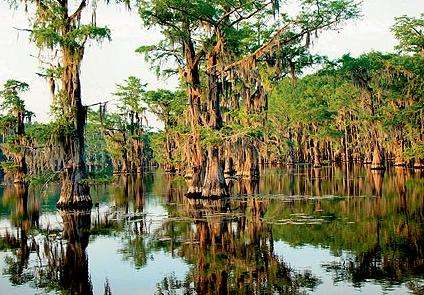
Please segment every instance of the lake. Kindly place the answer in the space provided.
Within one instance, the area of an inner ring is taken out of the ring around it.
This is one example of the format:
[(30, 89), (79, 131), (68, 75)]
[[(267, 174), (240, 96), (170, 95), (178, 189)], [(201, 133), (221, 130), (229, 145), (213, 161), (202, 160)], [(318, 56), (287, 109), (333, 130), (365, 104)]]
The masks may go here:
[(263, 170), (259, 181), (229, 179), (233, 198), (216, 200), (195, 200), (185, 198), (185, 183), (183, 178), (167, 174), (160, 170), (145, 173), (141, 176), (117, 176), (113, 184), (92, 187), (92, 198), (96, 206), (89, 212), (59, 212), (54, 208), (60, 194), (56, 185), (28, 189), (5, 185), (0, 190), (0, 294), (345, 294), (424, 294), (424, 172), (391, 168), (383, 172), (358, 167), (341, 168), (331, 167), (316, 169), (298, 166), (294, 168), (268, 168)]

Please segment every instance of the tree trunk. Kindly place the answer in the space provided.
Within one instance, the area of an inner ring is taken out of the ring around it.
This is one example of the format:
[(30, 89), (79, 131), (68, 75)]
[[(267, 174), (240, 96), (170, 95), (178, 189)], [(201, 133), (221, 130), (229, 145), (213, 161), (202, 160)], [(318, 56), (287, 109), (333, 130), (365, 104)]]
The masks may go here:
[(202, 124), (202, 120), (200, 112), (201, 110), (201, 102), (199, 66), (195, 51), (193, 41), (190, 39), (183, 43), (184, 50), (184, 54), (187, 65), (183, 73), (183, 77), (188, 87), (187, 87), (189, 102), (189, 115), (192, 132), (190, 138), (187, 143), (186, 150), (186, 156), (189, 162), (189, 166), (186, 170), (186, 178), (188, 178), (188, 186), (187, 197), (197, 197), (201, 195), (202, 187), (203, 170), (202, 166), (203, 162), (203, 155), (200, 140), (199, 128)]
[(289, 154), (287, 164), (289, 166), (291, 166), (295, 164), (295, 159), (294, 144), (293, 133), (291, 128), (289, 128)]
[(372, 158), (371, 169), (376, 170), (383, 170), (384, 168), (384, 164), (383, 159), (382, 152), (380, 148), (378, 143), (375, 143), (373, 149), (373, 154)]
[(394, 150), (395, 156), (395, 160), (394, 165), (403, 167), (406, 166), (406, 162), (403, 153), (404, 148), (403, 147), (404, 145), (403, 140), (399, 140), (395, 145), (395, 152)]
[[(217, 63), (218, 55), (221, 51), (222, 43), (218, 32), (217, 38), (217, 42), (212, 50), (207, 57), (207, 73), (208, 83), (206, 107), (206, 112), (203, 118), (198, 114), (200, 102), (200, 95), (199, 88), (196, 89), (191, 88), (189, 93), (191, 112), (191, 118), (193, 134), (193, 141), (191, 144), (193, 148), (189, 149), (192, 153), (193, 163), (193, 171), (187, 195), (194, 197), (198, 197), (201, 191), (201, 198), (210, 198), (225, 197), (229, 195), (227, 185), (225, 181), (222, 164), (218, 147), (213, 143), (208, 148), (206, 152), (206, 163), (202, 182), (203, 167), (202, 162), (203, 155), (200, 144), (199, 125), (205, 125), (212, 130), (216, 131), (220, 130), (223, 124), (220, 107), (220, 101), (222, 86), (217, 74)], [(197, 83), (195, 85), (199, 87), (200, 83), (196, 58), (192, 59), (193, 54), (185, 54), (190, 56), (191, 64), (190, 70), (185, 71), (191, 73), (191, 79), (195, 78)]]
[[(217, 63), (218, 55), (220, 52), (222, 43), (219, 34), (217, 43), (212, 51), (208, 56), (207, 66), (208, 78), (208, 87), (207, 106), (206, 123), (208, 127), (215, 131), (221, 130), (223, 123), (220, 106), (220, 102), (222, 91), (222, 86), (217, 74)], [(218, 146), (214, 142), (207, 150), (206, 167), (204, 179), (202, 187), (202, 198), (216, 198), (229, 196), (228, 186), (225, 181), (222, 163)]]
[[(14, 162), (17, 168), (14, 177), (14, 183), (25, 183), (25, 177), (28, 171), (26, 160), (26, 147), (18, 147), (19, 152), (14, 155)], [(18, 137), (17, 144), (21, 146), (25, 146), (25, 139), (24, 141), (25, 134), (24, 113), (20, 111), (17, 115), (17, 127), (16, 134)]]
[(207, 164), (205, 172), (205, 177), (202, 189), (202, 198), (217, 198), (230, 196), (229, 195), (228, 187), (226, 183), (223, 171), (219, 158), (219, 151), (217, 147), (209, 147), (207, 152), (208, 154)]
[(245, 142), (248, 140), (242, 139), (241, 142), (241, 157), (239, 160), (239, 168), (238, 175), (244, 178), (253, 179), (258, 178), (260, 173), (259, 170), (259, 153), (256, 146), (254, 142)]
[(165, 165), (165, 171), (167, 172), (174, 173), (176, 170), (174, 164), (173, 157), (173, 153), (175, 146), (173, 138), (171, 138), (166, 126), (165, 126), (166, 146), (167, 158), (167, 162)]
[(323, 165), (321, 163), (321, 159), (319, 143), (316, 139), (313, 143), (313, 167), (315, 168), (319, 168)]
[(234, 163), (232, 155), (232, 150), (231, 145), (230, 143), (226, 143), (224, 147), (224, 158), (225, 156), (224, 163), (224, 174), (226, 177), (230, 177), (233, 176), (234, 172)]
[(14, 160), (17, 167), (14, 178), (14, 183), (18, 183), (17, 184), (26, 182), (25, 181), (25, 174), (26, 176), (28, 170), (27, 167), (26, 159), (25, 154), (26, 153), (24, 148), (23, 147), (23, 151), (20, 153), (16, 155)]
[(81, 101), (81, 90), (79, 69), (83, 54), (83, 49), (78, 49), (63, 48), (63, 55), (62, 91), (64, 96), (62, 105), (64, 113), (65, 119), (72, 123), (72, 132), (66, 129), (60, 138), (60, 144), (64, 155), (63, 164), (63, 170), (61, 176), (61, 189), (60, 198), (57, 204), (57, 208), (64, 209), (91, 208), (92, 204), (89, 187), (84, 181), (87, 176), (85, 163), (84, 142), (84, 129), (86, 121), (86, 110)]

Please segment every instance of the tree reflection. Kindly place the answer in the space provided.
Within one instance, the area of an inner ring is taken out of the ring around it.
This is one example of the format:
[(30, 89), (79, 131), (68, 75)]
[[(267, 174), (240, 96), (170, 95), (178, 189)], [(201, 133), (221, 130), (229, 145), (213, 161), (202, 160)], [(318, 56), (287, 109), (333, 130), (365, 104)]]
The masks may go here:
[[(176, 253), (190, 263), (192, 267), (185, 280), (181, 282), (172, 276), (167, 276), (158, 285), (158, 294), (169, 294), (178, 289), (183, 289), (185, 294), (274, 294), (298, 294), (305, 288), (314, 289), (320, 281), (308, 272), (300, 273), (293, 271), (283, 260), (274, 253), (274, 241), (271, 227), (261, 221), (265, 213), (267, 201), (249, 198), (241, 200), (187, 200), (183, 206), (178, 212), (185, 212), (180, 218), (189, 218), (195, 220), (184, 226), (179, 221), (177, 227), (181, 230), (179, 240), (173, 240), (174, 244), (179, 245)], [(171, 237), (170, 230), (176, 228), (173, 220), (162, 227), (162, 236)], [(240, 190), (248, 190), (254, 193), (255, 183), (248, 184), (244, 183)], [(163, 248), (168, 248), (173, 239), (161, 244)]]
[[(292, 246), (310, 245), (328, 249), (337, 258), (321, 266), (337, 282), (347, 282), (359, 288), (367, 281), (387, 287), (403, 284), (418, 295), (424, 287), (417, 278), (422, 276), (424, 268), (424, 202), (421, 176), (404, 169), (388, 170), (384, 173), (349, 166), (342, 169), (331, 167), (321, 169), (292, 167), (289, 171), (268, 170), (259, 181), (229, 179), (228, 184), (235, 198), (215, 200), (198, 200), (185, 198), (185, 182), (177, 176), (161, 173), (122, 178), (109, 189), (109, 211), (95, 208), (97, 215), (91, 220), (90, 212), (59, 213), (64, 229), (56, 230), (39, 227), (40, 205), (32, 190), (25, 187), (5, 187), (1, 205), (8, 208), (11, 229), (0, 240), (0, 246), (11, 250), (4, 270), (12, 284), (30, 284), (48, 291), (53, 290), (68, 294), (93, 294), (86, 251), (90, 236), (101, 235), (119, 239), (120, 245), (118, 252), (122, 259), (130, 262), (137, 269), (143, 269), (159, 251), (184, 261), (190, 267), (186, 275), (166, 273), (157, 284), (157, 294), (296, 294), (315, 290), (320, 283), (316, 273), (292, 269), (274, 249), (274, 242), (283, 241)], [(105, 295), (113, 292), (108, 280), (105, 284)]]
[(86, 250), (88, 244), (90, 233), (91, 216), (90, 212), (71, 212), (73, 213), (62, 211), (64, 212), (60, 212), (63, 222), (63, 238), (66, 239), (67, 243), (65, 251), (61, 250), (61, 254), (58, 258), (59, 264), (58, 266), (57, 261), (52, 260), (50, 264), (52, 269), (57, 268), (57, 273), (54, 274), (59, 283), (60, 287), (68, 291), (68, 294), (93, 294), (91, 282), (88, 269), (88, 260)]
[(16, 237), (11, 233), (7, 232), (3, 241), (4, 245), (14, 249), (15, 256), (6, 256), (6, 263), (7, 267), (4, 272), (9, 275), (12, 283), (17, 285), (26, 283), (32, 279), (32, 274), (26, 271), (30, 256), (30, 252), (34, 250), (35, 244), (33, 240), (28, 237), (28, 233), (32, 225), (38, 225), (38, 207), (33, 202), (30, 211), (28, 207), (29, 200), (28, 195), (28, 186), (24, 184), (15, 184), (15, 185), (7, 187), (4, 194), (6, 199), (13, 200), (15, 201), (15, 210), (11, 212), (11, 218), (12, 222), (16, 228)]
[[(21, 227), (15, 239), (18, 243), (17, 249), (11, 256), (7, 256), (5, 273), (9, 275), (13, 284), (21, 285), (28, 282), (32, 283), (38, 288), (42, 288), (48, 290), (61, 290), (69, 294), (93, 294), (88, 268), (88, 260), (86, 252), (90, 234), (90, 225), (91, 221), (90, 212), (59, 212), (62, 218), (63, 226), (62, 236), (64, 240), (59, 239), (50, 233), (47, 233), (42, 239), (28, 238), (28, 228)], [(31, 252), (33, 257), (31, 266), (29, 263)]]

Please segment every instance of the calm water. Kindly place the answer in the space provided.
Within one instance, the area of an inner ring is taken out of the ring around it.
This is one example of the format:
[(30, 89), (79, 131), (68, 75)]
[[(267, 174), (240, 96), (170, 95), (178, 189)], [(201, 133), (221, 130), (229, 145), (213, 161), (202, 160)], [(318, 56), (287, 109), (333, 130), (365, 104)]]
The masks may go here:
[(290, 171), (283, 169), (266, 169), (258, 183), (231, 181), (230, 185), (235, 197), (229, 200), (206, 201), (184, 199), (184, 180), (156, 171), (139, 177), (119, 178), (114, 184), (93, 189), (93, 198), (99, 205), (88, 213), (62, 213), (55, 209), (58, 193), (55, 187), (27, 191), (13, 187), (0, 187), (0, 294), (203, 294), (424, 294), (424, 178), (419, 172), (390, 170), (382, 174), (358, 168), (348, 170), (332, 168), (308, 169), (297, 168)]

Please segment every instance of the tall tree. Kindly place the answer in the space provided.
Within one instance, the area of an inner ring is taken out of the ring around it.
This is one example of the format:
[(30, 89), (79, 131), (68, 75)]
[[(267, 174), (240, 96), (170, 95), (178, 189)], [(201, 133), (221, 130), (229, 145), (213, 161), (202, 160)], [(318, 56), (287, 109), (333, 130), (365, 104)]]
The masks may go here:
[(155, 91), (148, 91), (143, 97), (144, 102), (147, 104), (149, 111), (156, 115), (161, 120), (164, 125), (164, 131), (160, 134), (164, 136), (160, 138), (160, 146), (155, 144), (154, 145), (156, 157), (160, 164), (163, 164), (166, 171), (173, 172), (180, 168), (181, 157), (177, 157), (178, 147), (182, 139), (180, 137), (182, 129), (184, 125), (181, 119), (186, 108), (187, 100), (187, 94), (182, 90), (172, 91), (160, 89)]
[(14, 173), (14, 183), (24, 183), (24, 178), (27, 173), (26, 150), (27, 146), (25, 132), (25, 120), (31, 121), (33, 113), (27, 110), (24, 102), (19, 95), (20, 92), (24, 92), (28, 90), (29, 86), (27, 83), (14, 80), (7, 80), (4, 85), (3, 88), (0, 92), (0, 98), (2, 99), (0, 107), (5, 113), (0, 119), (0, 124), (3, 134), (4, 141), (1, 148), (3, 152), (9, 157), (12, 158), (13, 163), (11, 167)]
[(424, 12), (418, 17), (410, 17), (405, 15), (396, 18), (394, 26), (392, 27), (392, 31), (396, 37), (399, 41), (397, 48), (401, 51), (409, 53), (419, 54), (424, 58)]
[(45, 75), (49, 82), (51, 92), (54, 98), (53, 111), (56, 116), (57, 124), (56, 136), (57, 142), (60, 146), (62, 156), (60, 160), (61, 176), (61, 191), (60, 198), (57, 204), (58, 208), (86, 208), (92, 206), (89, 188), (84, 181), (87, 175), (84, 156), (84, 129), (87, 113), (81, 99), (81, 92), (80, 69), (84, 54), (85, 46), (89, 40), (100, 41), (110, 38), (110, 30), (106, 27), (100, 27), (96, 25), (96, 4), (92, 5), (92, 13), (91, 22), (83, 23), (82, 13), (90, 9), (86, 0), (82, 0), (77, 2), (65, 0), (31, 0), (22, 2), (28, 12), (30, 26), (30, 38), (40, 50), (50, 55), (47, 64), (51, 65), (46, 71)]
[[(267, 107), (267, 92), (261, 74), (261, 67), (269, 62), (281, 48), (294, 42), (304, 41), (308, 46), (313, 32), (334, 26), (343, 21), (357, 16), (358, 8), (356, 4), (346, 0), (321, 0), (317, 1), (303, 0), (297, 1), (301, 11), (296, 15), (279, 14), (280, 0), (270, 0), (208, 1), (166, 0), (146, 0), (140, 2), (140, 16), (147, 27), (158, 27), (165, 38), (155, 45), (140, 47), (139, 52), (147, 53), (148, 58), (159, 66), (167, 65), (164, 61), (173, 57), (177, 68), (171, 68), (171, 72), (179, 72), (188, 95), (189, 109), (188, 116), (191, 126), (191, 138), (188, 142), (186, 150), (189, 167), (187, 173), (191, 180), (189, 184), (188, 195), (196, 197), (219, 197), (228, 195), (228, 188), (225, 182), (222, 165), (223, 161), (223, 136), (227, 130), (222, 114), (222, 105), (232, 98), (236, 110), (243, 106), (246, 120), (239, 120), (243, 126), (259, 125), (266, 120), (263, 115)], [(244, 140), (241, 144), (241, 150), (244, 154), (239, 157), (243, 163), (239, 170), (250, 172), (257, 169), (257, 146), (254, 140)], [(253, 125), (250, 118), (260, 117)]]

